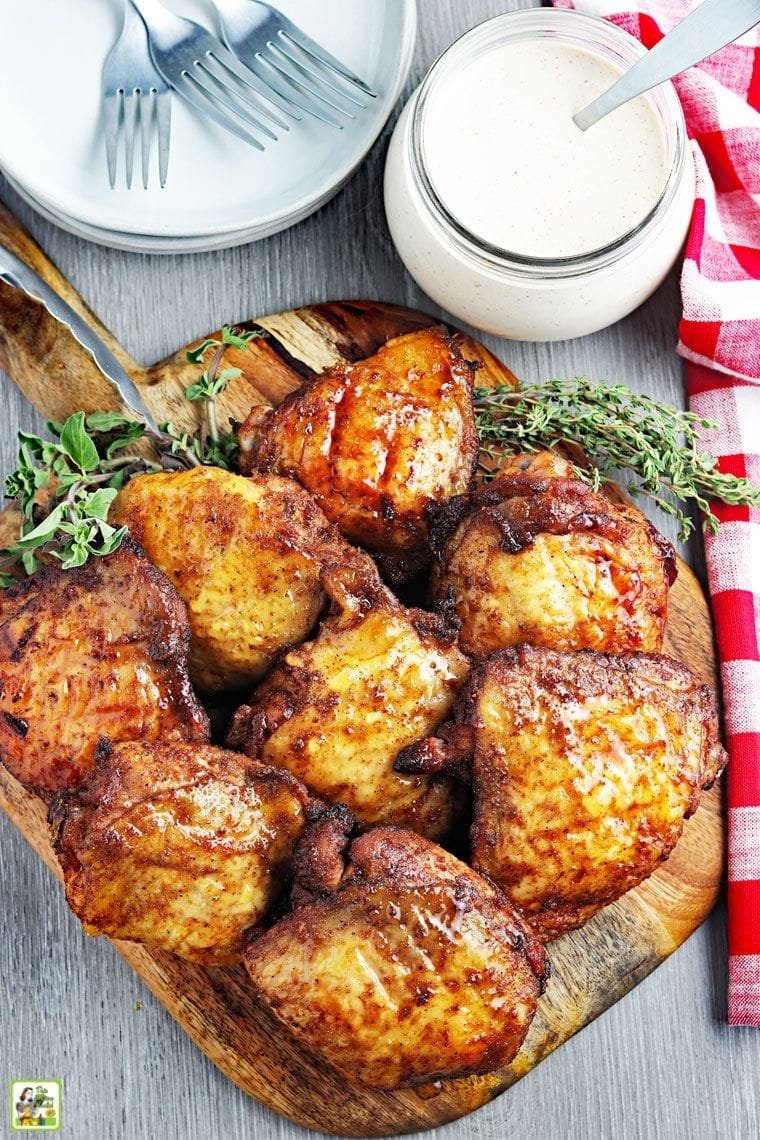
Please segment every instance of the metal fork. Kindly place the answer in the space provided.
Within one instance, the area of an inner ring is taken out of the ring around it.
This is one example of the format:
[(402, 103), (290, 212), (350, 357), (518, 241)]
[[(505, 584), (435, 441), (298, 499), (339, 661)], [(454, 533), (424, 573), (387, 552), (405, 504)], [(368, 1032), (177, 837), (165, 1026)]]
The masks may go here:
[(141, 18), (129, 0), (125, 0), (122, 32), (105, 60), (102, 77), (102, 94), (108, 174), (111, 188), (115, 188), (120, 128), (123, 122), (126, 182), (127, 188), (131, 188), (136, 134), (138, 120), (141, 134), (142, 181), (145, 189), (148, 185), (151, 130), (155, 111), (158, 138), (159, 176), (161, 188), (166, 184), (170, 143), (171, 97), (169, 87), (156, 69), (151, 58), (146, 31)]
[(367, 105), (356, 93), (374, 98), (376, 93), (361, 79), (307, 35), (280, 12), (259, 0), (212, 0), (219, 13), (223, 36), (227, 44), (263, 81), (296, 106), (337, 127), (343, 126), (325, 107), (330, 108), (349, 118), (355, 117), (341, 99), (361, 108)]
[(287, 122), (274, 112), (274, 106), (297, 119), (298, 115), (276, 92), (270, 89), (229, 51), (217, 37), (195, 22), (174, 15), (157, 0), (131, 0), (140, 13), (147, 29), (153, 61), (167, 82), (199, 111), (244, 141), (260, 150), (266, 148), (251, 128), (273, 141), (278, 138), (269, 124), (284, 130), (289, 130)]

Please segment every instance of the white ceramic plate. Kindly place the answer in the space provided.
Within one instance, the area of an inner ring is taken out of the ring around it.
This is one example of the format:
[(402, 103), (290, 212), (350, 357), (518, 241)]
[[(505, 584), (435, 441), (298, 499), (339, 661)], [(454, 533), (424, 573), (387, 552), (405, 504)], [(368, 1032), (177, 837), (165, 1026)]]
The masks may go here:
[[(416, 25), (414, 0), (318, 0), (280, 0), (282, 10), (371, 85), (379, 96), (340, 132), (306, 115), (261, 154), (195, 114), (177, 95), (173, 97), (172, 145), (168, 184), (162, 191), (153, 176), (149, 190), (108, 187), (100, 115), (99, 94), (102, 63), (120, 28), (122, 0), (14, 0), (0, 6), (0, 39), (4, 63), (0, 70), (0, 166), (22, 194), (48, 217), (83, 237), (128, 249), (161, 252), (186, 252), (238, 244), (268, 235), (297, 222), (325, 203), (354, 171), (379, 134), (398, 97), (409, 69)], [(173, 9), (214, 28), (213, 12), (203, 0), (166, 1)]]
[[(5, 180), (38, 214), (61, 229), (76, 236), (107, 247), (132, 252), (168, 254), (203, 252), (229, 248), (256, 240), (259, 235), (248, 230), (216, 235), (187, 238), (126, 234), (113, 230), (99, 229), (54, 211), (35, 197), (24, 187), (5, 173)], [(294, 224), (299, 219), (294, 219), (286, 224)]]

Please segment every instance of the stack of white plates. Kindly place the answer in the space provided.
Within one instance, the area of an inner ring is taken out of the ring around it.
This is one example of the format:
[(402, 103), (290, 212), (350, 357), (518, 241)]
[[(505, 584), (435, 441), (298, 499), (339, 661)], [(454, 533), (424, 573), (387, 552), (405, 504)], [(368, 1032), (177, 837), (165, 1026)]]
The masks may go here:
[[(100, 104), (101, 70), (106, 54), (120, 33), (123, 0), (25, 0), (21, 10), (0, 11), (3, 65), (0, 69), (0, 168), (19, 194), (48, 219), (74, 234), (108, 246), (142, 252), (190, 252), (234, 246), (273, 234), (305, 218), (332, 197), (357, 167), (381, 131), (404, 85), (413, 49), (416, 23), (415, 0), (280, 0), (277, 7), (370, 85), (378, 95), (340, 131), (306, 114), (261, 153), (195, 113), (178, 95), (172, 95), (172, 138), (168, 181), (164, 190), (158, 186), (155, 145), (150, 156), (154, 162), (148, 189), (143, 189), (137, 154), (132, 189), (127, 190), (121, 165), (115, 190), (108, 183)], [(167, 7), (216, 30), (211, 7), (200, 0), (167, 0)]]

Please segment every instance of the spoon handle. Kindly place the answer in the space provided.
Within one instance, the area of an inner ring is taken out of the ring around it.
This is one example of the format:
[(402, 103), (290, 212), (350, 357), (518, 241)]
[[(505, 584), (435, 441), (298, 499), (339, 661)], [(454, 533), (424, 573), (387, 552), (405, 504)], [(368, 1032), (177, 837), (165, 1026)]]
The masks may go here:
[(662, 40), (631, 67), (605, 92), (574, 116), (574, 122), (583, 132), (624, 103), (685, 70), (737, 39), (760, 21), (760, 0), (702, 0), (698, 7), (675, 26)]

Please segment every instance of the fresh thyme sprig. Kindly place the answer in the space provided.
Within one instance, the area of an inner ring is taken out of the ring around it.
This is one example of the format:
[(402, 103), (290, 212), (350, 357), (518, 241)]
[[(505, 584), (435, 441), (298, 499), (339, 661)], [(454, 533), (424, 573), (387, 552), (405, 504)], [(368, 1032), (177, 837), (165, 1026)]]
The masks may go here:
[(612, 473), (629, 472), (626, 488), (632, 496), (647, 495), (664, 512), (675, 517), (679, 525), (681, 542), (693, 531), (694, 521), (678, 504), (694, 503), (703, 513), (705, 526), (715, 533), (719, 523), (710, 506), (711, 501), (760, 507), (760, 489), (748, 480), (718, 471), (716, 461), (700, 448), (699, 429), (715, 429), (718, 424), (634, 393), (623, 384), (606, 386), (581, 377), (525, 386), (474, 389), (477, 428), (481, 442), (481, 464), (486, 475), (491, 474), (493, 463), (503, 451), (536, 451), (568, 444), (578, 445), (593, 463), (575, 466), (577, 473), (598, 488)]
[[(209, 366), (185, 392), (187, 400), (203, 403), (203, 422), (197, 433), (181, 433), (170, 423), (161, 424), (158, 432), (114, 412), (75, 413), (63, 424), (48, 422), (53, 442), (25, 432), (19, 432), (18, 468), (6, 478), (6, 496), (15, 502), (21, 514), (20, 534), (12, 547), (0, 551), (0, 586), (10, 585), (16, 578), (7, 571), (20, 566), (28, 575), (53, 558), (66, 569), (82, 565), (91, 555), (104, 556), (117, 549), (126, 534), (126, 527), (113, 527), (107, 522), (108, 510), (119, 489), (134, 475), (204, 465), (233, 469), (238, 448), (234, 431), (220, 432), (215, 400), (242, 371), (235, 368), (220, 368), (228, 346), (243, 348), (260, 333), (224, 327), (220, 339), (210, 338), (186, 355), (190, 363), (200, 364), (211, 349), (215, 351)], [(155, 460), (129, 450), (141, 438), (150, 442), (157, 456)]]

